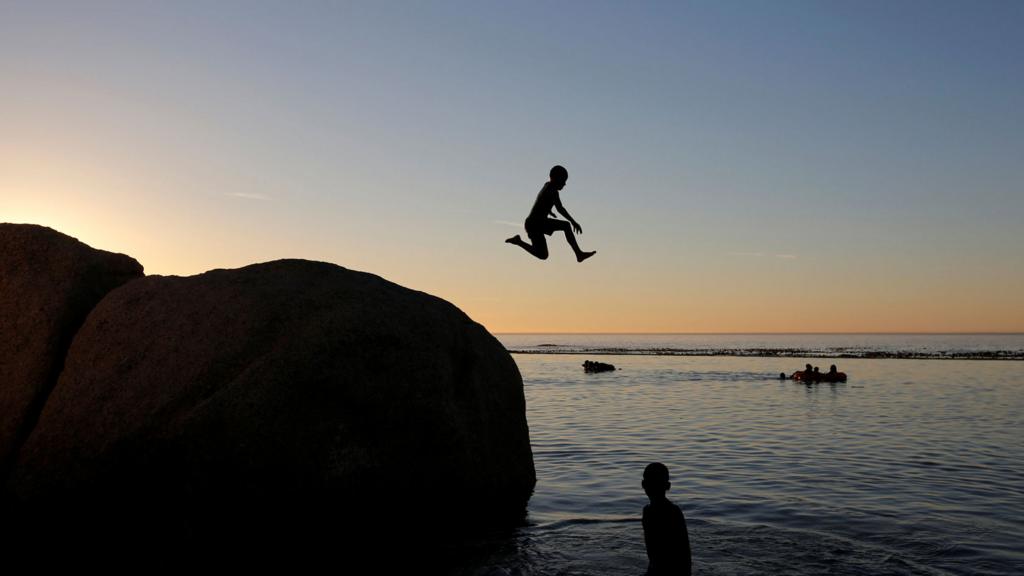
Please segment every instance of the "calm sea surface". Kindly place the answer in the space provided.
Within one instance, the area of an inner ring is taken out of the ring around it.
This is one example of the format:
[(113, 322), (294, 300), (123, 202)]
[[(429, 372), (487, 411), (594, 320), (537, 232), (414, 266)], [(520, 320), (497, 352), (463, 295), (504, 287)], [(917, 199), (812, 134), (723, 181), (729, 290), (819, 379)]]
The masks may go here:
[[(601, 336), (541, 336), (498, 336), (510, 350), (560, 347), (571, 352), (598, 348), (647, 349), (618, 355), (513, 353), (523, 376), (538, 483), (529, 505), (528, 525), (507, 536), (497, 537), (464, 555), (468, 565), (455, 570), (466, 574), (641, 575), (647, 565), (639, 516), (646, 499), (640, 485), (643, 467), (652, 460), (666, 463), (673, 477), (670, 495), (687, 517), (697, 574), (823, 574), (846, 575), (975, 574), (1024, 575), (1024, 362), (1009, 360), (922, 360), (865, 358), (779, 357), (655, 355), (650, 348), (692, 348), (703, 336)], [(1021, 336), (948, 336), (896, 344), (893, 336), (829, 335), (824, 345), (818, 336), (728, 336), (708, 346), (744, 350), (757, 347), (820, 350), (824, 346), (910, 352), (939, 342), (948, 350), (1017, 350), (1024, 340)], [(799, 370), (806, 361), (824, 369), (833, 362), (850, 376), (847, 384), (805, 384), (777, 380), (778, 373)], [(587, 358), (616, 364), (618, 372), (584, 375), (580, 365)]]

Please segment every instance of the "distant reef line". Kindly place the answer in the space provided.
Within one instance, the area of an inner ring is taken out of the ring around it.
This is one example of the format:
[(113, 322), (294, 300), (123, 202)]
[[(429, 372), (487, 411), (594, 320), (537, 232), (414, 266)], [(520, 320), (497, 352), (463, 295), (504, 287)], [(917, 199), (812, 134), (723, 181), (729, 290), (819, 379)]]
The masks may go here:
[(974, 351), (944, 351), (929, 353), (906, 351), (882, 351), (842, 352), (784, 348), (776, 349), (650, 349), (584, 348), (562, 347), (558, 345), (542, 344), (543, 349), (529, 348), (507, 348), (510, 354), (561, 355), (613, 355), (636, 356), (684, 356), (778, 358), (865, 359), (934, 360), (987, 360), (1024, 361), (1024, 350)]

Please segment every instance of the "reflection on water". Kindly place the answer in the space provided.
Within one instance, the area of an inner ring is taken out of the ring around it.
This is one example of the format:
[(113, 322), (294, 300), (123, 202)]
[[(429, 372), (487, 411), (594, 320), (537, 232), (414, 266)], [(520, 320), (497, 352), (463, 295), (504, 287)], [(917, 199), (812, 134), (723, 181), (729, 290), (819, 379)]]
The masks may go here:
[(663, 461), (673, 473), (670, 497), (683, 508), (689, 525), (696, 571), (701, 574), (1024, 574), (1024, 426), (1024, 373), (1015, 362), (846, 359), (838, 367), (850, 375), (848, 384), (805, 384), (776, 380), (778, 373), (802, 368), (804, 359), (619, 356), (611, 359), (621, 370), (603, 374), (583, 374), (580, 355), (515, 355), (524, 379), (538, 481), (529, 509), (529, 525), (510, 537), (497, 537), (481, 548), (487, 552), (460, 571), (473, 574), (641, 574), (646, 564), (639, 514), (646, 500), (640, 484), (643, 467), (650, 461)]

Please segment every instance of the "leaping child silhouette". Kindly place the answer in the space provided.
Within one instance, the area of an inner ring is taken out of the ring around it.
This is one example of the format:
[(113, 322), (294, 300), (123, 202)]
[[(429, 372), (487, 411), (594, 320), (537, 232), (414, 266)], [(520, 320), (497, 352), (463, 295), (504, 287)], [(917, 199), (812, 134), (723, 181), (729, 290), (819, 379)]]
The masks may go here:
[[(556, 231), (563, 231), (569, 244), (575, 252), (577, 261), (581, 262), (594, 255), (596, 251), (583, 252), (580, 248), (572, 231), (582, 234), (581, 227), (562, 205), (558, 193), (566, 184), (568, 177), (567, 169), (557, 164), (550, 171), (550, 179), (542, 188), (529, 215), (525, 221), (525, 229), (531, 243), (524, 242), (518, 234), (504, 241), (519, 246), (541, 260), (547, 259), (549, 253), (545, 236), (550, 235)], [(547, 217), (554, 216), (554, 208), (568, 220)]]

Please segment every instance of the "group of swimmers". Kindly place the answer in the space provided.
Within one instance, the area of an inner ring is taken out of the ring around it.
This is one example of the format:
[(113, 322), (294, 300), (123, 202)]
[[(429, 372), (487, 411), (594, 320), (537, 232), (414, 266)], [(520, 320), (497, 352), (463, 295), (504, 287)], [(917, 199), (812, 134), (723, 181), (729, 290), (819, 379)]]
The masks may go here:
[(846, 373), (837, 371), (836, 365), (831, 365), (828, 373), (821, 373), (816, 366), (812, 367), (811, 364), (806, 364), (804, 371), (796, 371), (790, 377), (784, 373), (780, 373), (780, 380), (792, 379), (796, 381), (815, 382), (844, 382), (848, 379)]

